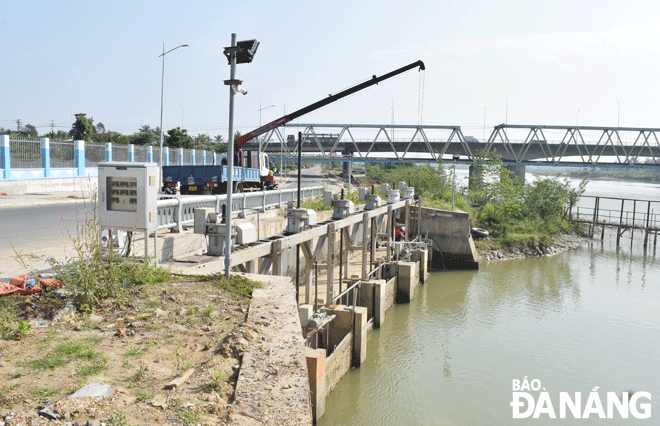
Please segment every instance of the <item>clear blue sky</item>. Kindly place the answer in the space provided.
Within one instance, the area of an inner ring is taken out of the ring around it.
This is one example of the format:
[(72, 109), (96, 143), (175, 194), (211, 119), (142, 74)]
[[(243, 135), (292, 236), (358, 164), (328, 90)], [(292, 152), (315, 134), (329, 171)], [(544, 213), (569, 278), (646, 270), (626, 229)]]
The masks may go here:
[[(259, 106), (277, 105), (261, 112), (263, 123), (300, 108), (374, 75), (380, 75), (420, 59), (426, 63), (422, 124), (461, 125), (464, 133), (481, 137), (485, 111), (487, 128), (504, 122), (508, 110), (508, 124), (550, 124), (616, 126), (619, 112), (622, 126), (660, 127), (658, 62), (660, 55), (660, 2), (654, 1), (355, 1), (84, 1), (0, 1), (0, 39), (2, 44), (0, 127), (15, 127), (16, 118), (39, 127), (41, 134), (47, 132), (52, 119), (61, 130), (70, 128), (72, 113), (84, 112), (110, 129), (130, 135), (143, 125), (158, 126), (160, 114), (161, 60), (157, 55), (182, 43), (191, 45), (166, 55), (164, 129), (183, 125), (191, 133), (228, 134), (228, 90), (222, 81), (229, 78), (229, 68), (222, 52), (234, 31), (239, 40), (256, 38), (261, 43), (253, 64), (239, 65), (236, 73), (250, 93), (236, 98), (236, 129), (246, 133), (259, 125)], [(299, 122), (370, 124), (391, 124), (393, 104), (395, 124), (418, 124), (420, 74), (414, 70), (301, 118)]]

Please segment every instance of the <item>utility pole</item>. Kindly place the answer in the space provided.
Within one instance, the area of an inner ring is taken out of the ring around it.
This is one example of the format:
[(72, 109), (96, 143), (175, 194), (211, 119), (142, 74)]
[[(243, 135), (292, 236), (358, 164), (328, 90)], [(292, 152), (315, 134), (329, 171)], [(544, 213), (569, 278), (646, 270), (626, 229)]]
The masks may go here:
[(17, 132), (20, 132), (21, 128), (21, 120), (19, 119), (16, 120), (17, 124)]
[(54, 122), (55, 121), (51, 120), (51, 136), (54, 140)]

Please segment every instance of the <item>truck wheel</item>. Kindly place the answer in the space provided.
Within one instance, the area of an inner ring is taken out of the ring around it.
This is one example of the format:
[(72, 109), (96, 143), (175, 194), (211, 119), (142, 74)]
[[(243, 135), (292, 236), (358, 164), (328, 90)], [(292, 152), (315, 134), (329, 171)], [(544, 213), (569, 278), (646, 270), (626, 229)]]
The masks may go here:
[(212, 194), (217, 195), (222, 194), (226, 194), (226, 183), (220, 183), (213, 187)]

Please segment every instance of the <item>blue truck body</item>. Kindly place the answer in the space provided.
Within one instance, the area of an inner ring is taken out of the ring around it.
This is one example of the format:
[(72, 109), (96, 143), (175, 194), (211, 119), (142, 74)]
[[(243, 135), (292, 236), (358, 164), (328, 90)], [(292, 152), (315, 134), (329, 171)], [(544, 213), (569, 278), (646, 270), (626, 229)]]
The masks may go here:
[[(178, 183), (181, 194), (197, 194), (206, 192), (217, 193), (224, 193), (226, 189), (226, 183), (228, 179), (228, 165), (178, 165), (176, 166), (163, 166), (163, 186), (165, 190), (175, 191)], [(244, 188), (254, 188), (261, 187), (262, 182), (259, 169), (240, 167), (233, 167), (233, 182), (240, 185)]]

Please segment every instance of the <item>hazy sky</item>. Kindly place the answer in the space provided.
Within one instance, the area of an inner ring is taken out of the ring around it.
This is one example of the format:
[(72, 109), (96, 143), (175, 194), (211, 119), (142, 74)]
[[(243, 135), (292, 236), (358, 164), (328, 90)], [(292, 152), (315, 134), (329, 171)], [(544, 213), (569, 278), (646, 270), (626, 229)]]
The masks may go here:
[(110, 129), (130, 135), (143, 125), (158, 126), (160, 117), (161, 52), (185, 43), (191, 45), (166, 55), (164, 129), (183, 125), (191, 133), (228, 134), (228, 89), (222, 81), (229, 78), (229, 67), (222, 53), (234, 31), (239, 41), (254, 38), (261, 43), (253, 63), (237, 66), (237, 76), (250, 93), (236, 97), (236, 129), (246, 133), (259, 125), (259, 106), (277, 105), (262, 111), (262, 124), (375, 75), (381, 75), (420, 59), (425, 62), (423, 108), (420, 118), (420, 72), (408, 72), (299, 119), (304, 123), (391, 124), (394, 104), (394, 123), (462, 125), (463, 133), (481, 137), (485, 119), (487, 129), (504, 122), (507, 114), (509, 124), (546, 124), (616, 126), (620, 107), (620, 126), (660, 127), (658, 100), (660, 96), (660, 1), (412, 1), (99, 1), (81, 1), (0, 1), (1, 78), (0, 126), (15, 128), (15, 119), (35, 125), (44, 134), (53, 120), (58, 129), (70, 129), (72, 113), (84, 112)]

